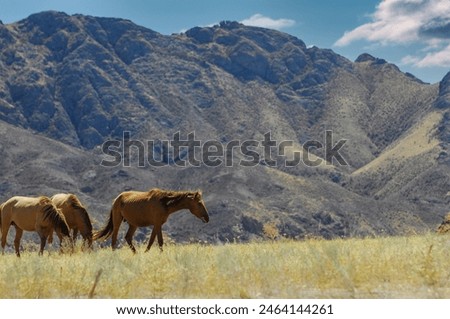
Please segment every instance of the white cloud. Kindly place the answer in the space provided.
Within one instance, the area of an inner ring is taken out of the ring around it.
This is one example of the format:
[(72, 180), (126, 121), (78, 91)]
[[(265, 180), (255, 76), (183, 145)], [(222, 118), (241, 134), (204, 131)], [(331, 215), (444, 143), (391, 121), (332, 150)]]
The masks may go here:
[(405, 56), (402, 61), (405, 64), (411, 64), (419, 67), (434, 66), (448, 66), (450, 57), (450, 0), (382, 0), (378, 5), (374, 13), (370, 15), (371, 21), (356, 28), (350, 31), (345, 32), (343, 36), (335, 42), (335, 46), (346, 46), (355, 41), (364, 40), (385, 45), (412, 43), (418, 43), (426, 46), (427, 50), (434, 49), (434, 51), (429, 52), (424, 56)]
[(418, 67), (432, 67), (436, 66), (445, 67), (450, 67), (450, 44), (444, 48), (438, 51), (432, 52), (427, 53), (423, 58), (413, 57), (417, 59), (417, 60), (410, 63)]
[(402, 65), (411, 64), (417, 64), (420, 60), (419, 58), (415, 56), (407, 55), (401, 59), (401, 63)]
[(295, 25), (295, 21), (296, 20), (280, 18), (282, 19), (274, 19), (270, 18), (258, 13), (253, 15), (249, 18), (239, 21), (243, 24), (249, 26), (253, 26), (273, 29), (280, 30), (286, 28), (291, 27)]

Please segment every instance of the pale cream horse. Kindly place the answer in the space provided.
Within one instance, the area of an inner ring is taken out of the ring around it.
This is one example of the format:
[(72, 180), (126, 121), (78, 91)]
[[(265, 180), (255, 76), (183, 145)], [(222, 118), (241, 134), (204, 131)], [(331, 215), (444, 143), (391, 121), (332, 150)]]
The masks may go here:
[(53, 204), (50, 198), (44, 196), (36, 197), (32, 197), (14, 196), (1, 205), (1, 217), (0, 221), (2, 233), (1, 244), (3, 251), (5, 247), (9, 229), (12, 224), (15, 228), (16, 232), (14, 243), (16, 254), (20, 258), (20, 241), (24, 231), (36, 231), (40, 238), (41, 242), (39, 254), (42, 255), (48, 236), (55, 230), (60, 238), (64, 236), (70, 239), (68, 226), (63, 215)]

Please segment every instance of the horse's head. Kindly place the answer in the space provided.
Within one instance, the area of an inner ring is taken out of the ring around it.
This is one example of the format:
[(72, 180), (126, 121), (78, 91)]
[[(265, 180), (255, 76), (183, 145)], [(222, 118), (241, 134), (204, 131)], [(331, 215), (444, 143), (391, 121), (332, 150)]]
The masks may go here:
[(209, 216), (204, 202), (202, 198), (202, 193), (198, 191), (188, 195), (188, 198), (191, 199), (189, 206), (189, 209), (193, 215), (194, 215), (200, 219), (205, 223), (209, 223)]
[[(60, 240), (65, 242), (68, 241), (70, 246), (73, 248), (73, 240), (71, 236), (70, 237), (69, 227), (66, 220), (64, 215), (61, 210), (51, 203), (48, 203), (43, 210), (44, 214), (44, 221), (47, 222), (50, 227), (51, 233), (54, 230), (60, 239)], [(52, 235), (48, 233), (49, 237), (49, 243), (52, 239)]]
[(54, 218), (54, 223), (55, 231), (64, 237), (70, 237), (70, 234), (69, 227), (66, 220), (64, 214), (61, 212), (63, 211), (55, 206), (54, 206), (57, 213), (58, 218)]

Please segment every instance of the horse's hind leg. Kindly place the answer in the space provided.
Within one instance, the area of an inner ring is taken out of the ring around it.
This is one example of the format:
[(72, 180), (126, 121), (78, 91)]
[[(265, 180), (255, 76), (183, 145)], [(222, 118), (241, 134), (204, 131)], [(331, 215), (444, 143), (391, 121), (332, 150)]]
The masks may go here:
[(20, 243), (23, 232), (24, 231), (20, 228), (16, 226), (15, 228), (16, 232), (15, 237), (14, 244), (17, 257), (20, 257)]
[(2, 247), (2, 254), (4, 254), (4, 250), (6, 245), (7, 236), (9, 229), (9, 225), (6, 227), (1, 227), (3, 228), (2, 231), (1, 245)]
[(133, 236), (137, 228), (136, 226), (130, 224), (129, 227), (129, 228), (125, 236), (125, 238), (130, 248), (133, 252), (134, 253), (136, 253), (136, 250), (132, 242)]
[(4, 216), (3, 217), (1, 230), (2, 232), (1, 242), (2, 250), (2, 254), (4, 254), (4, 250), (6, 245), (7, 237), (11, 223), (11, 219)]
[(112, 215), (113, 221), (113, 229), (111, 242), (112, 244), (112, 248), (113, 250), (117, 248), (117, 240), (118, 234), (120, 227), (121, 221), (122, 223), (122, 218), (121, 214), (119, 210), (113, 209), (113, 217)]

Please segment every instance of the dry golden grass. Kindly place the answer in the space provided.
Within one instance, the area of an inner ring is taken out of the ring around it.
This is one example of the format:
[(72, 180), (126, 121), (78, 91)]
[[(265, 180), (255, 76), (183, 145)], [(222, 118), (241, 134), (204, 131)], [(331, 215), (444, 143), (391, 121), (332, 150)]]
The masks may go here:
[(195, 244), (185, 245), (168, 245), (162, 254), (156, 248), (145, 254), (141, 246), (135, 256), (126, 247), (113, 252), (109, 249), (99, 249), (90, 253), (76, 252), (72, 255), (46, 252), (42, 258), (35, 252), (24, 252), (20, 259), (9, 253), (1, 256), (0, 279), (0, 297), (7, 298), (230, 298), (450, 298), (450, 236), (428, 234), (419, 236), (360, 239), (346, 239), (329, 241), (314, 239), (299, 241), (282, 240), (256, 243), (209, 246)]

